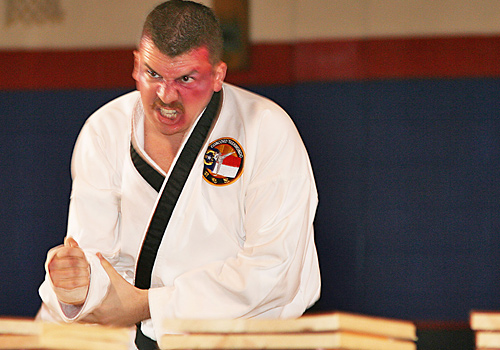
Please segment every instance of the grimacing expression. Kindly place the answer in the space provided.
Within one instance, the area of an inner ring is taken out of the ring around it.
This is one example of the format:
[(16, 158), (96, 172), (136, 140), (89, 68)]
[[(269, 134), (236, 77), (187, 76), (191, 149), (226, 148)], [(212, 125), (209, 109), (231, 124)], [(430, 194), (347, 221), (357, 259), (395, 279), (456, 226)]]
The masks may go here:
[(167, 136), (186, 133), (209, 102), (213, 93), (221, 90), (227, 67), (225, 63), (221, 62), (215, 65), (210, 64), (210, 57), (208, 49), (204, 46), (192, 50), (176, 57), (171, 57), (160, 52), (149, 37), (142, 37), (138, 51), (135, 51), (133, 78), (135, 79), (137, 88), (140, 92), (146, 118), (149, 129)]

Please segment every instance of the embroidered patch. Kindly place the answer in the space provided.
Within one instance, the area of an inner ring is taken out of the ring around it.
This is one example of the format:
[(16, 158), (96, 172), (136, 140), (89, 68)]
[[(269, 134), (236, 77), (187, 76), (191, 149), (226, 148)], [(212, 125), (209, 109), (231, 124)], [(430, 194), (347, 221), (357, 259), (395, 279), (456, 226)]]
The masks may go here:
[(244, 153), (242, 148), (238, 142), (231, 138), (220, 138), (209, 145), (204, 157), (204, 165), (203, 176), (206, 181), (214, 185), (227, 185), (237, 180), (243, 171), (244, 159)]

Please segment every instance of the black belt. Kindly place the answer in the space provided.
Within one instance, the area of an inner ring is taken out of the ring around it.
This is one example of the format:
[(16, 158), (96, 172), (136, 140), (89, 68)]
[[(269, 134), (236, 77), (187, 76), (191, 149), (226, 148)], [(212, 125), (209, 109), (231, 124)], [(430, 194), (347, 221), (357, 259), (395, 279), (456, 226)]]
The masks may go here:
[(137, 326), (135, 341), (136, 346), (141, 350), (158, 350), (159, 348), (157, 342), (153, 340), (145, 335), (143, 333), (141, 329), (141, 325), (140, 322)]

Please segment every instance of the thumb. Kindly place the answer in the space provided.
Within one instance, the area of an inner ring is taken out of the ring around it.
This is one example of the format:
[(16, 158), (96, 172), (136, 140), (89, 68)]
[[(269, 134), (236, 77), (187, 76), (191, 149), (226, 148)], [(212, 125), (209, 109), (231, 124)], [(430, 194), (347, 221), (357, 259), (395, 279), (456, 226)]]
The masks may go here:
[(79, 247), (78, 243), (71, 237), (66, 237), (64, 241), (64, 246), (69, 247)]
[(115, 272), (115, 270), (113, 266), (103, 257), (101, 253), (96, 253), (97, 257), (99, 258), (100, 262), (104, 269), (108, 274), (109, 275), (111, 271)]

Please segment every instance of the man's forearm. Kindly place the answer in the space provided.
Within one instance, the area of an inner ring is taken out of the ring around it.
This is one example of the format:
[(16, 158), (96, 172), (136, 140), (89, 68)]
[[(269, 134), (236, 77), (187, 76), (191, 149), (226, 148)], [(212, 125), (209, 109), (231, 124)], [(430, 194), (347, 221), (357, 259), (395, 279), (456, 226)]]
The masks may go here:
[(96, 323), (105, 325), (120, 326), (126, 327), (131, 326), (143, 320), (150, 318), (149, 299), (149, 291), (137, 288), (125, 280), (113, 267), (108, 261), (103, 258), (101, 254), (97, 254), (100, 260), (109, 277), (111, 283), (107, 295), (101, 304), (88, 315), (84, 317), (81, 321), (91, 323)]

